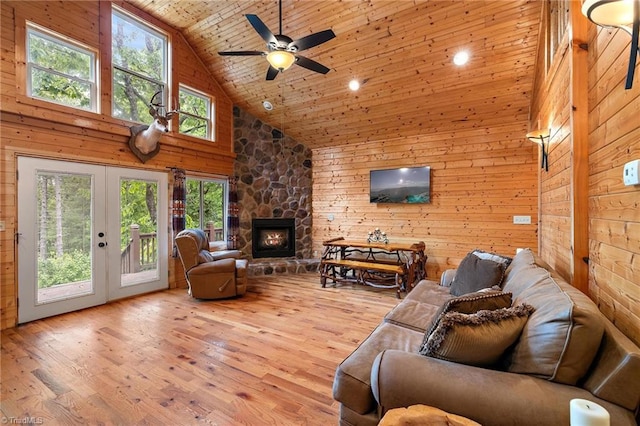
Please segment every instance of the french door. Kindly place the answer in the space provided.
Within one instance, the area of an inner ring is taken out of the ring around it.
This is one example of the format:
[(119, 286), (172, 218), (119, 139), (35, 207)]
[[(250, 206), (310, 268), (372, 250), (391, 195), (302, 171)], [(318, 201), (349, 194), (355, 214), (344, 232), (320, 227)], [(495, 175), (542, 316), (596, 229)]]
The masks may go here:
[(166, 174), (153, 172), (25, 157), (18, 157), (18, 292), (19, 298), (18, 319), (20, 323), (102, 304), (108, 301), (156, 290), (167, 288), (168, 229), (167, 216), (168, 207)]

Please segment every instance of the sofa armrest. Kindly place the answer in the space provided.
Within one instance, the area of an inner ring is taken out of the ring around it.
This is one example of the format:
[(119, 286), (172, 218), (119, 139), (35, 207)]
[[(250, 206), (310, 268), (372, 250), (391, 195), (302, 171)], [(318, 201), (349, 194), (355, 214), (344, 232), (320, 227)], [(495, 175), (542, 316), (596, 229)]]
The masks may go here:
[(446, 287), (450, 287), (456, 273), (456, 269), (449, 269), (444, 271), (441, 277), (440, 285)]
[(381, 416), (389, 409), (419, 404), (433, 406), (451, 413), (466, 417), (482, 424), (531, 426), (545, 424), (570, 424), (569, 403), (571, 399), (582, 398), (596, 402), (609, 411), (612, 425), (635, 425), (634, 415), (631, 411), (597, 398), (583, 388), (555, 383), (530, 376), (463, 365), (398, 350), (385, 350), (378, 355), (373, 364), (371, 372), (371, 385), (374, 396), (382, 410)]

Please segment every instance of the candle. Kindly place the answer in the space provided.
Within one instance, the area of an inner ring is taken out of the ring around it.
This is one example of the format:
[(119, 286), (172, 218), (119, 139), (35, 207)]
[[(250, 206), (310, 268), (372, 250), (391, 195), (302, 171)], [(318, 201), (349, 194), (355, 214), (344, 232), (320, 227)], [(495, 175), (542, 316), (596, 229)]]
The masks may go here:
[(572, 399), (570, 402), (570, 426), (610, 426), (610, 416), (606, 409), (596, 403), (583, 399)]

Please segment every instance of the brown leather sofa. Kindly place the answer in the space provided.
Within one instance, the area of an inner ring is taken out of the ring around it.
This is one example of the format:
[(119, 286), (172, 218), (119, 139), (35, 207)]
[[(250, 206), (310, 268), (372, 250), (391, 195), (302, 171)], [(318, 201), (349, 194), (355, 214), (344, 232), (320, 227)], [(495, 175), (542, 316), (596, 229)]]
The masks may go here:
[(189, 288), (189, 293), (192, 297), (200, 299), (217, 299), (233, 297), (245, 294), (247, 282), (247, 260), (239, 258), (241, 254), (238, 250), (220, 250), (211, 252), (209, 242), (203, 230), (199, 229), (185, 229), (176, 235), (176, 246), (182, 263)]
[(570, 400), (576, 398), (586, 399), (603, 406), (611, 416), (611, 425), (636, 425), (635, 417), (640, 399), (640, 349), (607, 320), (588, 297), (570, 285), (528, 249), (515, 256), (506, 271), (502, 283), (502, 291), (512, 293), (513, 305), (524, 303), (534, 308), (516, 342), (508, 351), (500, 365), (481, 367), (425, 356), (417, 353), (441, 305), (453, 298), (446, 284), (425, 280), (419, 283), (383, 320), (376, 328), (336, 369), (332, 394), (340, 404), (340, 425), (376, 425), (387, 410), (419, 404), (431, 406), (468, 418), (484, 425), (517, 425), (521, 426), (566, 425), (570, 423)]

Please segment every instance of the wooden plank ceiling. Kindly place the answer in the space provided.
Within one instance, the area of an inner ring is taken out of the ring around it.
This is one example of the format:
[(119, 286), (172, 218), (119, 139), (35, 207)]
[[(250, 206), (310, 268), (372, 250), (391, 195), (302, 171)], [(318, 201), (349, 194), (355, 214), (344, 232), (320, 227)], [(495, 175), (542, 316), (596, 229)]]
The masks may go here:
[[(318, 31), (332, 29), (338, 37), (323, 44), (304, 51), (303, 55), (330, 67), (330, 73), (322, 75), (295, 65), (272, 81), (264, 81), (268, 65), (264, 57), (221, 57), (216, 52), (230, 50), (265, 50), (265, 43), (249, 24), (243, 14), (257, 14), (275, 35), (279, 31), (277, 1), (252, 1), (126, 0), (132, 4), (178, 29), (236, 105), (276, 127), (284, 126), (285, 133), (314, 148), (406, 137), (422, 133), (491, 126), (527, 113), (532, 88), (541, 5), (539, 0), (450, 1), (402, 0), (389, 1), (379, 0), (283, 0), (282, 32), (294, 40)], [(459, 68), (452, 63), (453, 54), (463, 49), (469, 51), (471, 58), (467, 65)], [(348, 82), (354, 78), (365, 82), (358, 92), (348, 90)], [(269, 113), (261, 105), (267, 99), (275, 106)]]

